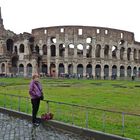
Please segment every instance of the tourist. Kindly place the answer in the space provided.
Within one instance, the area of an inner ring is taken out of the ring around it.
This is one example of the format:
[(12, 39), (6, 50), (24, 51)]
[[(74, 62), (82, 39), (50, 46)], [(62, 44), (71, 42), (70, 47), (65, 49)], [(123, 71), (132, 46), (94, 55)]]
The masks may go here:
[(43, 95), (41, 83), (39, 81), (39, 76), (38, 74), (34, 74), (32, 77), (32, 81), (30, 82), (29, 93), (31, 97), (32, 109), (32, 123), (36, 126), (38, 126), (40, 121), (41, 120), (37, 119), (37, 113), (39, 109), (40, 101), (41, 100), (43, 100)]

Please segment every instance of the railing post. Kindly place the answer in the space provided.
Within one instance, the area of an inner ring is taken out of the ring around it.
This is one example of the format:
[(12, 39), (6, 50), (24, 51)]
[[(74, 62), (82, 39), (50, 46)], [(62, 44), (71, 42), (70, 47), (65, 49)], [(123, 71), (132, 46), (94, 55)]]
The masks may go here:
[(11, 96), (10, 103), (10, 107), (12, 110), (12, 100), (13, 96), (11, 94), (10, 98)]
[(28, 98), (26, 98), (26, 113), (28, 113)]
[(122, 112), (122, 136), (124, 136), (125, 128), (125, 114), (126, 113)]
[(105, 126), (106, 114), (104, 110), (103, 115), (103, 119), (102, 117), (103, 121), (103, 125), (102, 123), (103, 127), (103, 132), (105, 132)]
[(86, 128), (88, 128), (88, 110), (86, 110)]

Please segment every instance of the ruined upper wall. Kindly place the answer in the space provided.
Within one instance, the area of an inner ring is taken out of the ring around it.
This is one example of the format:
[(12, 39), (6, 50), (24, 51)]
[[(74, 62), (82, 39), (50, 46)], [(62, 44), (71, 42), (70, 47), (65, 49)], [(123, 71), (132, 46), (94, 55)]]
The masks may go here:
[[(65, 40), (65, 36), (68, 35), (68, 39), (69, 41), (73, 41), (76, 35), (77, 39), (78, 40), (84, 38), (82, 39), (89, 37), (96, 38), (97, 41), (101, 41), (104, 40), (105, 42), (109, 42), (107, 41), (111, 40), (115, 42), (119, 42), (117, 41), (123, 40), (127, 41), (129, 44), (134, 43), (135, 39), (134, 38), (134, 33), (122, 30), (108, 28), (100, 27), (82, 26), (57, 26), (53, 27), (49, 27), (37, 28), (32, 30), (32, 34), (36, 39), (37, 40), (44, 40), (49, 37), (56, 37), (56, 35), (59, 35), (59, 40), (62, 40), (63, 43)], [(80, 36), (79, 33), (79, 29), (82, 30), (82, 34)]]

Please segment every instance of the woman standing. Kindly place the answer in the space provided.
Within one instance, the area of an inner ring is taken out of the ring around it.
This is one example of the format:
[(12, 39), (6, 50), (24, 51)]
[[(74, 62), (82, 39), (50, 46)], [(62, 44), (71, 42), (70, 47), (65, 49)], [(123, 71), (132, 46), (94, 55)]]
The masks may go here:
[(39, 119), (37, 119), (37, 113), (39, 109), (40, 101), (41, 100), (43, 100), (43, 95), (41, 83), (39, 81), (39, 75), (35, 74), (32, 76), (32, 81), (30, 82), (29, 93), (31, 97), (32, 109), (32, 122), (35, 126), (39, 126)]

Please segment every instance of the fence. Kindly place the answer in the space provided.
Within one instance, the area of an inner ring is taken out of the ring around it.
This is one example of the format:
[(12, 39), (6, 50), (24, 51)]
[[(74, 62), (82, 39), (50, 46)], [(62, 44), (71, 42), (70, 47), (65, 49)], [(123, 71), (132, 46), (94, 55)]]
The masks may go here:
[[(54, 119), (57, 120), (72, 124), (72, 125), (76, 125), (84, 128), (88, 128), (97, 130), (122, 136), (127, 137), (133, 138), (137, 140), (140, 138), (140, 115), (122, 112), (118, 112), (109, 110), (100, 109), (92, 107), (81, 106), (79, 105), (53, 101), (49, 100), (43, 100), (41, 103), (40, 108), (40, 112), (39, 110), (40, 115), (46, 112), (50, 112), (54, 113)], [(0, 94), (0, 105), (5, 108), (9, 108), (13, 110), (16, 110), (21, 112), (25, 112), (31, 114), (31, 109), (30, 98), (21, 96), (6, 94)]]

